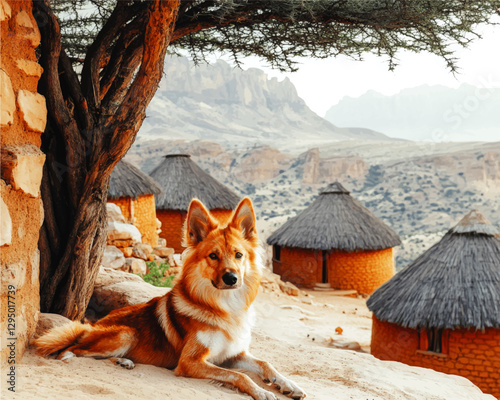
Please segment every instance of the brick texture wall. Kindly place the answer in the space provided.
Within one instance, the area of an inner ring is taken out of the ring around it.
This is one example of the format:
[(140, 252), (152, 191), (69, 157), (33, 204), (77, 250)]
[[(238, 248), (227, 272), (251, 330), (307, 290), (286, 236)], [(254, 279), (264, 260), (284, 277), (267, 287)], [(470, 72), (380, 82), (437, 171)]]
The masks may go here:
[(148, 195), (140, 196), (136, 199), (129, 198), (109, 199), (108, 201), (113, 203), (119, 206), (126, 221), (135, 225), (142, 235), (142, 242), (150, 245), (154, 248), (158, 246), (158, 238), (156, 216), (155, 202), (154, 195)]
[(350, 253), (344, 252), (330, 252), (328, 256), (329, 278), (332, 287), (345, 290), (351, 289), (356, 290), (360, 293), (370, 294), (394, 275), (395, 271), (393, 256), (393, 248), (382, 250)]
[(288, 248), (284, 247), (281, 248), (280, 261), (276, 261), (273, 255), (273, 272), (281, 276), (282, 280), (291, 282), (302, 287), (312, 287), (318, 282), (322, 282), (322, 256), (320, 251), (300, 249), (296, 248)]
[[(0, 120), (1, 171), (0, 190), (1, 227), (0, 244), (0, 265), (1, 276), (0, 317), (0, 364), (12, 366), (12, 361), (19, 362), (36, 327), (40, 307), (39, 290), (39, 269), (40, 255), (38, 249), (39, 230), (43, 221), (43, 207), (40, 195), (40, 186), (45, 155), (40, 151), (41, 135), (45, 127), (47, 113), (44, 97), (37, 93), (37, 84), (43, 69), (36, 61), (35, 48), (39, 45), (40, 35), (32, 11), (32, 2), (20, 0), (0, 0), (1, 51), (0, 68), (1, 111)], [(10, 346), (12, 337), (17, 338), (14, 346)]]
[[(391, 248), (379, 251), (360, 252), (352, 253), (332, 251), (327, 253), (328, 280), (333, 288), (345, 290), (356, 290), (361, 293), (371, 293), (394, 275), (394, 269), (393, 252)], [(273, 259), (273, 271), (281, 276), (283, 280), (288, 281), (303, 287), (311, 287), (323, 280), (322, 269), (323, 256), (321, 251), (292, 248), (282, 248), (279, 262)]]
[(484, 392), (500, 398), (500, 329), (488, 329), (480, 331), (460, 329), (443, 332), (444, 342), (443, 354), (438, 355), (424, 351), (418, 349), (420, 340), (418, 330), (404, 328), (394, 324), (380, 321), (374, 315), (372, 329), (371, 354), (380, 359), (397, 361), (415, 366), (433, 369), (440, 372), (463, 376), (470, 380)]
[[(176, 253), (181, 253), (186, 249), (182, 245), (183, 227), (187, 212), (168, 210), (156, 210), (157, 216), (161, 223), (161, 232), (159, 236), (167, 240), (167, 246), (174, 249)], [(222, 221), (227, 220), (232, 213), (232, 210), (211, 210), (211, 214), (218, 219)]]

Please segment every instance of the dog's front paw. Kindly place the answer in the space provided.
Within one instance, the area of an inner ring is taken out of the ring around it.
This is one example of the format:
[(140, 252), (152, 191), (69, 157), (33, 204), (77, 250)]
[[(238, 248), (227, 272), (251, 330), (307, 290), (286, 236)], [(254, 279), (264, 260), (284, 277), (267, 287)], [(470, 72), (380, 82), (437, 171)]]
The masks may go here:
[(293, 399), (296, 400), (304, 399), (306, 397), (306, 393), (294, 382), (282, 376), (277, 376), (273, 381), (274, 385), (284, 394)]
[(255, 400), (277, 400), (277, 397), (271, 392), (261, 388), (258, 388), (253, 396)]
[(136, 366), (135, 365), (132, 360), (124, 358), (112, 358), (111, 361), (116, 364), (119, 365), (124, 368), (128, 369), (132, 369)]

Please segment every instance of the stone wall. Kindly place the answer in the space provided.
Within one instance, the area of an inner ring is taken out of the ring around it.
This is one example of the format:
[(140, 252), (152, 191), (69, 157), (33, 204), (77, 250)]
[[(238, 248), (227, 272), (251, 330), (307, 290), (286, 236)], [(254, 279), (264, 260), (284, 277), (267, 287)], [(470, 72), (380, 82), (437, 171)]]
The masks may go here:
[(154, 195), (148, 195), (140, 196), (136, 199), (128, 198), (108, 199), (108, 202), (113, 203), (119, 206), (126, 221), (136, 226), (139, 230), (142, 236), (142, 242), (150, 245), (155, 249), (158, 245), (157, 220)]
[[(44, 97), (37, 93), (37, 84), (43, 69), (36, 61), (35, 50), (41, 38), (33, 15), (31, 1), (18, 0), (14, 1), (0, 0), (1, 50), (0, 73), (1, 101), (1, 135), (0, 139), (1, 153), (1, 177), (0, 184), (1, 232), (0, 243), (1, 283), (0, 315), (1, 337), (0, 362), (4, 365), (14, 353), (16, 362), (20, 360), (29, 340), (35, 329), (39, 312), (39, 266), (38, 235), (43, 219), (43, 207), (40, 195), (40, 185), (45, 155), (40, 151), (41, 135), (45, 127), (47, 114)], [(17, 338), (14, 352), (9, 339), (13, 335)], [(15, 314), (14, 320), (8, 320), (9, 314)]]
[(487, 329), (481, 331), (461, 329), (453, 330), (444, 330), (443, 335), (443, 353), (434, 353), (425, 351), (426, 346), (420, 344), (427, 336), (424, 331), (420, 336), (418, 330), (404, 328), (394, 324), (380, 321), (374, 315), (372, 329), (371, 354), (380, 359), (398, 361), (409, 365), (433, 369), (440, 372), (458, 375), (468, 378), (484, 392), (500, 398), (500, 329)]
[[(370, 294), (394, 275), (394, 264), (392, 247), (381, 251), (370, 251), (350, 253), (337, 251), (330, 251), (327, 256), (328, 274), (328, 281), (334, 289), (355, 290), (361, 293)], [(322, 272), (322, 251), (291, 248), (281, 248), (280, 261), (277, 262), (273, 254), (273, 271), (281, 276), (284, 281), (288, 281), (303, 287), (311, 287), (323, 281)]]

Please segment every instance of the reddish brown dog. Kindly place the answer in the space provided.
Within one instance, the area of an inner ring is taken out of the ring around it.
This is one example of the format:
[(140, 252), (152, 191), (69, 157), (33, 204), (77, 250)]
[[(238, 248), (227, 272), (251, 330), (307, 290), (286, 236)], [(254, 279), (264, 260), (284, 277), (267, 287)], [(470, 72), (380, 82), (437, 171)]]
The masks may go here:
[(277, 397), (271, 392), (259, 386), (243, 373), (228, 368), (254, 372), (262, 379), (275, 385), (278, 390), (294, 399), (303, 399), (307, 395), (295, 383), (281, 375), (269, 363), (254, 358), (249, 352), (253, 315), (252, 304), (258, 292), (261, 276), (261, 266), (255, 222), (255, 216), (251, 201), (245, 197), (227, 221), (221, 221), (213, 217), (200, 201), (194, 199), (190, 204), (185, 227), (185, 240), (188, 247), (185, 252), (183, 270), (172, 290), (164, 296), (155, 298), (145, 304), (126, 307), (112, 312), (102, 319), (92, 324), (75, 323), (52, 330), (33, 342), (40, 355), (48, 355), (59, 352), (58, 359), (64, 360), (74, 356), (104, 358), (111, 358), (125, 368), (134, 368), (134, 362), (148, 364), (174, 369), (176, 374), (181, 376), (212, 379), (232, 385), (257, 400), (273, 400)]

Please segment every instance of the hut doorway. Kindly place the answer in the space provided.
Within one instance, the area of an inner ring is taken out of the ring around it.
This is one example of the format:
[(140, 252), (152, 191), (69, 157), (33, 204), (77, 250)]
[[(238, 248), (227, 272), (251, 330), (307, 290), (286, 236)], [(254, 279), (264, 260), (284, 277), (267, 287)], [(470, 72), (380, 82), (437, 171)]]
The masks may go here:
[(328, 262), (327, 251), (322, 250), (322, 283), (327, 283), (329, 282), (328, 277)]

